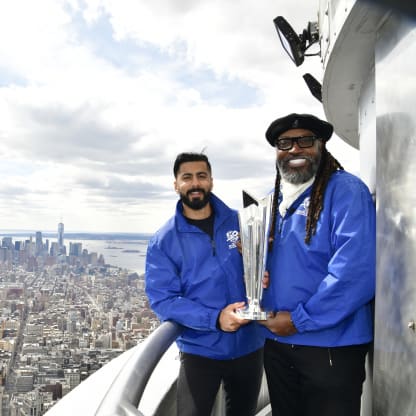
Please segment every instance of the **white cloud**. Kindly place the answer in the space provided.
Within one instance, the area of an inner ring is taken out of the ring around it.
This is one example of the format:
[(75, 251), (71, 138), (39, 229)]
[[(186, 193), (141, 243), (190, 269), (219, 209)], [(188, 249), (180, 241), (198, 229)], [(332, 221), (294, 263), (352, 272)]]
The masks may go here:
[[(310, 72), (320, 79), (319, 58), (311, 58), (300, 68), (295, 68), (281, 48), (272, 20), (278, 14), (286, 15), (299, 33), (316, 16), (317, 4), (307, 2), (300, 8), (291, 1), (213, 0), (208, 2), (200, 0), (88, 0), (44, 0), (40, 3), (15, 0), (2, 3), (0, 17), (0, 170), (3, 179), (0, 185), (0, 224), (7, 224), (7, 228), (54, 229), (62, 217), (67, 230), (152, 232), (172, 213), (176, 197), (172, 190), (172, 164), (177, 152), (205, 150), (212, 161), (216, 192), (229, 204), (236, 207), (241, 203), (241, 189), (248, 189), (260, 195), (272, 187), (274, 172), (274, 152), (264, 139), (264, 131), (273, 119), (290, 112), (312, 112), (324, 117), (320, 105), (307, 90), (301, 74)], [(334, 137), (329, 148), (338, 157), (338, 148), (344, 160), (356, 170), (355, 155)]]

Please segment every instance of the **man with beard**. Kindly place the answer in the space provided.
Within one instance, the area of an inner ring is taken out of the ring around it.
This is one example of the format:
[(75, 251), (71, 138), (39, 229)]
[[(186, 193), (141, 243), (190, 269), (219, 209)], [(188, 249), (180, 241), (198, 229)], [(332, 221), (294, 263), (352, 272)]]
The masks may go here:
[(241, 255), (237, 246), (239, 235), (238, 215), (212, 193), (213, 183), (210, 164), (206, 155), (197, 153), (180, 153), (174, 163), (174, 187), (180, 198), (177, 204), (175, 215), (158, 231), (149, 243), (146, 261), (146, 291), (152, 308), (162, 321), (171, 320), (180, 324), (185, 328), (176, 341), (180, 351), (180, 369), (177, 387), (177, 416), (210, 416), (221, 381), (225, 389), (227, 416), (254, 416), (263, 373), (263, 346), (262, 327), (241, 317), (235, 312), (244, 306), (246, 299)]
[(264, 361), (272, 408), (273, 416), (359, 416), (362, 387), (365, 377), (365, 357), (372, 339), (372, 302), (375, 290), (375, 207), (368, 189), (360, 179), (344, 171), (341, 165), (325, 148), (333, 132), (332, 125), (309, 114), (291, 114), (272, 122), (265, 134), (269, 144), (277, 148), (277, 169), (267, 265), (269, 283), (263, 294), (263, 308), (270, 313), (264, 323), (266, 334)]

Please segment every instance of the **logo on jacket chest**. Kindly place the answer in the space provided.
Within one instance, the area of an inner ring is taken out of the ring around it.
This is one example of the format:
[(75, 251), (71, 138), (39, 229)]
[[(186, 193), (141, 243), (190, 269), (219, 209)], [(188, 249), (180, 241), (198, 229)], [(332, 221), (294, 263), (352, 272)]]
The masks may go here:
[(226, 240), (228, 244), (228, 248), (231, 249), (236, 248), (237, 246), (236, 244), (239, 239), (239, 232), (236, 230), (231, 230), (233, 231), (228, 231), (226, 234)]
[(303, 201), (298, 207), (295, 212), (295, 214), (306, 216), (308, 215), (308, 210), (310, 203), (310, 197), (306, 197)]

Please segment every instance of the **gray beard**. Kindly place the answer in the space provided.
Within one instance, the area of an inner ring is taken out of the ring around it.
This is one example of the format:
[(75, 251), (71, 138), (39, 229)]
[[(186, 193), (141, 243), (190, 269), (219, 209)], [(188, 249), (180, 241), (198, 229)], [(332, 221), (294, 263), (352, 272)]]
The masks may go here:
[(282, 160), (276, 162), (276, 166), (279, 171), (282, 178), (286, 181), (292, 184), (298, 185), (306, 182), (310, 180), (317, 173), (321, 159), (321, 155), (319, 155), (315, 158), (308, 156), (301, 156), (310, 162), (306, 167), (300, 169), (298, 168), (292, 168), (288, 166), (288, 162), (292, 159), (296, 159), (296, 157), (290, 156)]

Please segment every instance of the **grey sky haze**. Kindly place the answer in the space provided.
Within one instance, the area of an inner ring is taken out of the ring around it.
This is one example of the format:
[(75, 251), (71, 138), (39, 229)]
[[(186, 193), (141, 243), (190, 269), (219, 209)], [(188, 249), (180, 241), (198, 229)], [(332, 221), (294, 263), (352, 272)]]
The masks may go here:
[[(299, 34), (309, 21), (317, 19), (318, 1), (254, 0), (44, 0), (37, 2), (5, 0), (0, 8), (0, 229), (54, 230), (61, 218), (67, 231), (153, 232), (172, 214), (176, 201), (173, 185), (172, 165), (177, 152), (205, 150), (213, 165), (214, 191), (232, 207), (240, 208), (242, 188), (260, 197), (274, 185), (274, 151), (265, 140), (264, 132), (273, 119), (291, 112), (310, 112), (324, 118), (321, 105), (308, 91), (301, 75), (308, 71), (321, 81), (322, 71), (319, 57), (311, 57), (297, 69), (281, 48), (273, 23), (273, 17), (284, 15)], [(358, 169), (358, 153), (335, 137), (329, 143), (330, 150), (346, 168), (356, 173)]]

